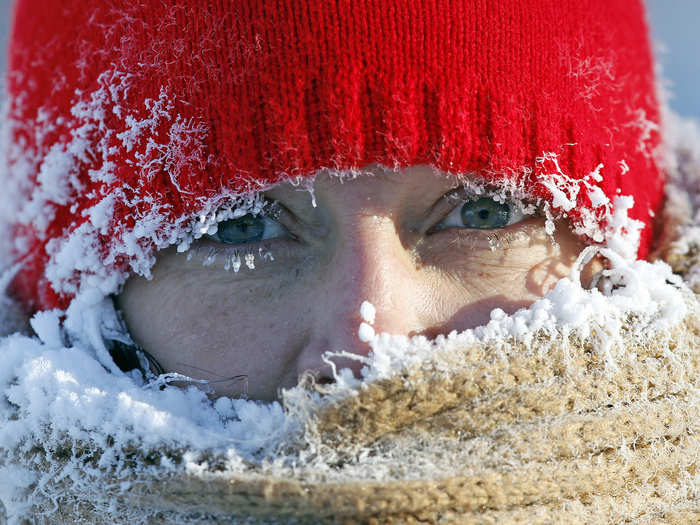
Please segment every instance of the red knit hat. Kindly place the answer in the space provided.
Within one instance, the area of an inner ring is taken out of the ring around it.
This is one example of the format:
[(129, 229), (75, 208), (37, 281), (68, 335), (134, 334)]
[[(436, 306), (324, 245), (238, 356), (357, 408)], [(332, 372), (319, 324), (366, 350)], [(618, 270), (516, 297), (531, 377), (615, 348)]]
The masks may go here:
[[(198, 227), (227, 217), (254, 193), (286, 178), (310, 176), (321, 168), (348, 169), (378, 163), (393, 167), (423, 164), (490, 183), (515, 182), (550, 212), (569, 217), (573, 230), (594, 242), (605, 242), (610, 230), (639, 235), (638, 255), (643, 258), (650, 248), (652, 220), (662, 201), (663, 182), (656, 154), (660, 141), (655, 81), (641, 0), (502, 0), (494, 3), (474, 0), (357, 0), (331, 3), (327, 0), (149, 1), (18, 0), (9, 56), (9, 109), (7, 191), (11, 196), (15, 255), (22, 265), (13, 286), (31, 309), (63, 308), (86, 286), (112, 294), (131, 272), (148, 275), (156, 250), (175, 244), (186, 247)], [(634, 197), (629, 215), (640, 229), (611, 224), (616, 210), (631, 204), (615, 195)]]

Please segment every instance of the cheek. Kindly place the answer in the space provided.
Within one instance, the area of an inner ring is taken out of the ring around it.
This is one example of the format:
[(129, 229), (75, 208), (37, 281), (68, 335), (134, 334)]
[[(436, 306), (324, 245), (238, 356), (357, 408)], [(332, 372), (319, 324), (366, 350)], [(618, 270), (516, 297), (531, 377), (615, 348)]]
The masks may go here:
[(534, 293), (540, 295), (541, 286), (536, 291), (531, 285), (534, 280), (541, 284), (546, 280), (557, 279), (567, 271), (568, 258), (564, 259), (558, 245), (538, 229), (529, 228), (525, 231), (513, 231), (502, 233), (497, 237), (490, 233), (465, 230), (449, 232), (450, 239), (438, 239), (425, 247), (421, 256), (422, 264), (437, 270), (465, 288), (482, 295), (502, 294), (515, 297), (528, 296)]
[(567, 276), (582, 246), (563, 224), (557, 228), (563, 232), (553, 239), (547, 235), (539, 221), (532, 221), (521, 228), (517, 227), (501, 233), (497, 242), (482, 232), (456, 231), (434, 243), (423, 246), (420, 259), (425, 268), (436, 276), (436, 295), (441, 306), (439, 316), (448, 321), (440, 326), (444, 330), (461, 330), (487, 323), (494, 308), (501, 308), (509, 314), (528, 306), (547, 292), (563, 277)]
[(185, 265), (181, 269), (164, 265), (153, 270), (154, 279), (150, 281), (138, 278), (128, 282), (119, 299), (129, 330), (137, 343), (152, 354), (166, 370), (180, 373), (196, 378), (216, 380), (241, 374), (249, 375), (249, 395), (259, 399), (267, 399), (284, 380), (288, 366), (301, 343), (302, 331), (293, 329), (299, 325), (303, 299), (293, 282), (283, 279), (233, 279), (225, 271)]

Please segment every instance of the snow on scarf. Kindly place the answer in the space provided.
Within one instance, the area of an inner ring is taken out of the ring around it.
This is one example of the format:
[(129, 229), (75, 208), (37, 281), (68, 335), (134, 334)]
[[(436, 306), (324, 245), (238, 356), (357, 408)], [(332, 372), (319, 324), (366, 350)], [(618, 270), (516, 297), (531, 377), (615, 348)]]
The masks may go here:
[[(372, 340), (362, 382), (342, 373), (333, 386), (313, 385), (311, 379), (284, 393), (282, 405), (223, 398), (212, 404), (201, 390), (141, 385), (126, 374), (110, 372), (89, 342), (114, 321), (108, 303), (90, 304), (90, 297), (72, 307), (62, 330), (57, 312), (42, 312), (30, 321), (35, 335), (12, 334), (0, 341), (0, 496), (9, 524), (28, 519), (38, 523), (412, 523), (698, 523), (700, 490), (700, 327), (697, 293), (700, 289), (700, 133), (691, 123), (673, 122), (675, 151), (664, 232), (658, 255), (670, 263), (628, 262), (607, 249), (600, 253), (611, 262), (597, 290), (583, 290), (575, 272), (529, 308), (509, 316), (495, 309), (489, 325), (431, 340), (377, 334)], [(64, 332), (72, 327), (85, 335), (68, 343)]]

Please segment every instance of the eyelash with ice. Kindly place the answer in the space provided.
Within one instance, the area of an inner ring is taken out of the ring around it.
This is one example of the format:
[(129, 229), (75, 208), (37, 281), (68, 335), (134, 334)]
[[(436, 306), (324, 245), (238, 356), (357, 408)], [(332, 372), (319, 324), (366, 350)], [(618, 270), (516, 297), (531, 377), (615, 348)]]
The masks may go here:
[(224, 259), (224, 270), (233, 270), (235, 274), (244, 266), (251, 270), (256, 269), (256, 261), (274, 261), (275, 258), (268, 248), (261, 242), (272, 239), (292, 238), (288, 231), (275, 219), (263, 214), (256, 215), (247, 214), (243, 216), (218, 223), (215, 231), (208, 233), (204, 237), (218, 244), (214, 246), (199, 246), (194, 250), (188, 252), (188, 261), (200, 250), (206, 250), (203, 255), (203, 266), (211, 266), (221, 255)]
[(208, 234), (207, 237), (212, 240), (230, 246), (242, 246), (271, 239), (284, 238), (292, 238), (289, 233), (278, 221), (271, 217), (266, 215), (259, 215), (247, 214), (247, 215), (219, 223), (215, 232)]
[(441, 230), (452, 228), (487, 230), (500, 229), (519, 222), (529, 215), (519, 203), (508, 200), (500, 202), (491, 197), (481, 197), (468, 200), (457, 206), (431, 230)]
[[(434, 231), (453, 228), (488, 230), (496, 230), (522, 221), (529, 213), (519, 203), (508, 200), (500, 202), (491, 197), (481, 197), (468, 200), (457, 206), (443, 219), (430, 230)], [(243, 247), (266, 240), (275, 239), (292, 238), (288, 231), (279, 222), (269, 215), (262, 214), (258, 215), (246, 214), (246, 215), (219, 223), (215, 232), (206, 235), (209, 239), (230, 247)]]

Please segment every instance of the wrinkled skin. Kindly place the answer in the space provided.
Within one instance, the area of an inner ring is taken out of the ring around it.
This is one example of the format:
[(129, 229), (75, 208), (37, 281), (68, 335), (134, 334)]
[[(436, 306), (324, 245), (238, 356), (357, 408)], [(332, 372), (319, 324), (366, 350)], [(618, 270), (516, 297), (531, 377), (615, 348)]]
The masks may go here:
[[(311, 369), (322, 383), (334, 380), (330, 366), (321, 359), (325, 351), (347, 351), (367, 356), (370, 347), (359, 339), (360, 306), (366, 299), (376, 307), (375, 331), (397, 334), (434, 336), (485, 324), (496, 306), (509, 314), (532, 303), (568, 273), (584, 245), (560, 222), (552, 238), (544, 231), (544, 218), (534, 215), (500, 229), (435, 228), (451, 211), (464, 204), (456, 179), (442, 176), (427, 166), (414, 166), (394, 173), (376, 165), (365, 168), (375, 175), (342, 180), (322, 173), (314, 181), (315, 208), (309, 192), (285, 183), (265, 193), (280, 205), (275, 218), (289, 233), (284, 237), (231, 247), (212, 239), (202, 239), (191, 248), (190, 258), (172, 248), (160, 252), (151, 281), (137, 276), (129, 280), (118, 300), (134, 340), (153, 355), (166, 370), (208, 380), (221, 380), (242, 374), (248, 375), (248, 394), (252, 399), (273, 400), (281, 387), (293, 387), (302, 373)], [(239, 271), (225, 270), (226, 250), (255, 253), (255, 269), (242, 265)], [(213, 383), (217, 395), (236, 395), (242, 387), (238, 380)], [(362, 365), (356, 361), (334, 357), (337, 367), (350, 367), (357, 376)], [(202, 264), (212, 249), (222, 252), (211, 265)], [(596, 268), (590, 264), (584, 273), (584, 284)], [(493, 249), (496, 234), (502, 247)], [(274, 259), (259, 256), (268, 251)]]

